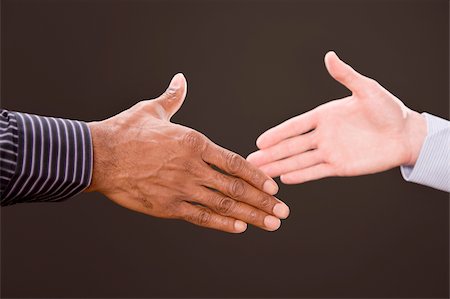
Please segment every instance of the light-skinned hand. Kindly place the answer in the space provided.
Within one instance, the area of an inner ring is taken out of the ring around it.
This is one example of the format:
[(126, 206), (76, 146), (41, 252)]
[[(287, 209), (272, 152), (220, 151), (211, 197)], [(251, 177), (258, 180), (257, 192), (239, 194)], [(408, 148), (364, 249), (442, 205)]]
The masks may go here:
[(282, 182), (288, 184), (296, 184), (332, 176), (354, 176), (381, 172), (402, 165), (413, 165), (416, 161), (427, 132), (426, 121), (422, 115), (406, 107), (401, 101), (375, 81), (356, 72), (353, 68), (341, 61), (333, 51), (325, 55), (325, 65), (330, 75), (352, 92), (351, 96), (329, 102), (312, 110), (290, 119), (268, 130), (257, 139), (257, 145), (260, 150), (248, 155), (247, 160), (273, 178), (279, 176)]

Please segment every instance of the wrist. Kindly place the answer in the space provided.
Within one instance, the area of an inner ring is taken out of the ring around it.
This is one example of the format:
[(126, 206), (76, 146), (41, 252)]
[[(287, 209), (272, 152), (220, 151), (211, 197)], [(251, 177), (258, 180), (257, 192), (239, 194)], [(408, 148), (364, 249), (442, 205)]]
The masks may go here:
[(425, 117), (421, 114), (415, 111), (410, 110), (407, 118), (405, 130), (406, 143), (407, 151), (404, 159), (402, 165), (414, 165), (418, 159), (421, 149), (426, 137), (427, 133), (427, 122)]
[(106, 168), (105, 165), (109, 164), (106, 160), (107, 154), (105, 154), (106, 146), (105, 146), (108, 139), (108, 135), (103, 122), (91, 122), (87, 124), (89, 128), (91, 135), (91, 140), (93, 153), (92, 174), (92, 178), (89, 187), (85, 189), (85, 192), (92, 192), (101, 191), (102, 182), (103, 182), (106, 176)]

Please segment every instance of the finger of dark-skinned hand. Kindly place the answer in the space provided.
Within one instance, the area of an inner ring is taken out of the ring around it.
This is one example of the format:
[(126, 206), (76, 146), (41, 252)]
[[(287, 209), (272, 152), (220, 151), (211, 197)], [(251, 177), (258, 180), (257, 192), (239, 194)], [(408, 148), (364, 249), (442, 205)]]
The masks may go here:
[(216, 213), (210, 209), (202, 206), (196, 205), (183, 201), (184, 202), (180, 203), (179, 210), (180, 211), (179, 218), (199, 226), (218, 230), (231, 233), (240, 233), (244, 232), (247, 228), (247, 224), (245, 222), (225, 216), (220, 215)]
[(257, 188), (269, 194), (273, 195), (278, 192), (278, 186), (273, 179), (264, 174), (264, 173), (252, 165), (239, 155), (217, 145), (210, 141), (209, 142), (202, 153), (202, 157), (205, 162), (212, 164), (233, 176), (241, 178)]
[(204, 180), (204, 186), (214, 189), (236, 200), (250, 205), (258, 209), (283, 219), (287, 218), (289, 214), (289, 209), (287, 205), (274, 197), (256, 188), (245, 181), (237, 177), (234, 177), (223, 174), (207, 166), (206, 166), (203, 172)]
[(202, 187), (196, 194), (198, 194), (195, 199), (195, 201), (209, 208), (215, 212), (221, 215), (237, 219), (269, 231), (275, 231), (281, 226), (281, 220), (261, 210), (242, 202), (237, 201), (221, 193), (209, 189), (205, 187)]

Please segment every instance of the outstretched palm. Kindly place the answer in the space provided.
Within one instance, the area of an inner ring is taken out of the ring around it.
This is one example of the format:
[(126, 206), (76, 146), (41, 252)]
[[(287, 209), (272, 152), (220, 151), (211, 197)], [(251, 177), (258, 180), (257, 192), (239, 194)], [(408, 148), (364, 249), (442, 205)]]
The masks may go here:
[(329, 102), (310, 111), (288, 120), (262, 134), (256, 142), (260, 150), (250, 155), (247, 159), (272, 177), (280, 176), (284, 183), (299, 183), (330, 176), (351, 176), (367, 174), (383, 171), (404, 164), (414, 164), (426, 133), (426, 124), (424, 118), (416, 112), (408, 108), (398, 99), (375, 81), (360, 74), (339, 59), (333, 51), (325, 55), (325, 64), (331, 76), (352, 91), (352, 96)]

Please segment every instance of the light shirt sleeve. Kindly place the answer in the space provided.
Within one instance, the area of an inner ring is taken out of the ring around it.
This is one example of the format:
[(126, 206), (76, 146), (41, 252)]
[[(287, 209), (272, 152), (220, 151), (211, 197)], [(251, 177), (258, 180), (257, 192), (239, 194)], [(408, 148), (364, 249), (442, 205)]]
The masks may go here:
[(403, 178), (407, 181), (424, 185), (450, 193), (450, 121), (432, 115), (427, 113), (423, 113), (427, 122), (428, 132), (423, 144), (418, 158), (415, 165), (411, 166), (402, 166), (400, 167)]

